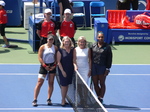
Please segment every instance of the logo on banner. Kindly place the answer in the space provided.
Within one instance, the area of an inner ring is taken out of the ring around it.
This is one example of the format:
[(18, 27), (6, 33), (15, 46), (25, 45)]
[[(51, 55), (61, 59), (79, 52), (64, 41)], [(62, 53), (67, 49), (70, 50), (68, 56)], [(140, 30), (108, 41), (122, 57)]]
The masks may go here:
[(6, 10), (6, 13), (13, 13), (13, 10)]
[(124, 40), (124, 36), (123, 35), (119, 35), (118, 38), (119, 41), (123, 41)]
[(104, 24), (101, 24), (101, 27), (104, 27)]

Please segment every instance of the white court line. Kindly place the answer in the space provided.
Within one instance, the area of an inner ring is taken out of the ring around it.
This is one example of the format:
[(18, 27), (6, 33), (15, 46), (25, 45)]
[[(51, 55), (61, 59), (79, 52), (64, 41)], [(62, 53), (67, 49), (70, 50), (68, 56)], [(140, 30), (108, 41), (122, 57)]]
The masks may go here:
[[(0, 112), (2, 110), (73, 110), (73, 108), (0, 108)], [(108, 110), (150, 110), (150, 108), (105, 108)]]
[(72, 106), (71, 108), (0, 108), (0, 110), (73, 110)]
[(114, 65), (134, 65), (132, 66), (138, 65), (136, 66), (141, 65), (150, 65), (150, 64), (111, 64)]
[(29, 76), (34, 75), (38, 75), (38, 73), (0, 73), (0, 75), (31, 75)]
[[(31, 75), (29, 76), (34, 75), (38, 75), (38, 73), (0, 73), (0, 75)], [(145, 76), (143, 75), (149, 76), (150, 74), (108, 74), (111, 75), (115, 75), (113, 76), (118, 75), (122, 76), (125, 75), (131, 75), (129, 76), (133, 75), (136, 76), (140, 75)]]
[(139, 110), (139, 111), (142, 110), (150, 110), (150, 108), (140, 108), (136, 107), (138, 108), (105, 108), (108, 110), (136, 110), (134, 111)]
[(36, 64), (30, 63), (26, 64), (26, 63), (19, 64), (11, 63), (0, 63), (0, 65), (39, 65), (41, 64)]
[(124, 75), (131, 75), (129, 76), (133, 75), (137, 76), (140, 75), (144, 76), (145, 75), (150, 75), (150, 74), (108, 74), (111, 75), (121, 75), (119, 76)]
[[(26, 63), (19, 64), (18, 62), (18, 64), (12, 63), (0, 63), (0, 65), (39, 65), (41, 64), (30, 63), (26, 64)], [(114, 65), (134, 65), (132, 66), (138, 65), (136, 66), (141, 65), (150, 65), (150, 64), (111, 64)]]

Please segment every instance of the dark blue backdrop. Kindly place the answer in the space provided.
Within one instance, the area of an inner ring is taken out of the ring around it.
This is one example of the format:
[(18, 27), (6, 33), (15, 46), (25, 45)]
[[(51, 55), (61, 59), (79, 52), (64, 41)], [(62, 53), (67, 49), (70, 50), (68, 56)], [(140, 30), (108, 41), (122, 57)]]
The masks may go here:
[[(21, 23), (23, 15), (22, 11), (23, 9), (23, 2), (30, 2), (33, 0), (4, 0), (6, 3), (5, 9), (6, 9), (8, 16), (8, 21), (7, 26), (17, 26), (21, 25)], [(85, 4), (86, 12), (86, 16), (87, 26), (89, 26), (89, 2), (92, 1), (101, 1), (99, 0), (72, 0), (75, 1), (83, 1)], [(100, 0), (105, 2), (106, 10), (111, 9), (113, 10), (116, 9), (116, 4), (117, 0)], [(146, 0), (139, 0), (141, 1), (139, 5), (139, 9), (142, 10), (146, 9), (144, 8), (146, 7), (142, 4), (144, 4)], [(55, 1), (53, 0), (39, 0), (40, 2), (44, 1), (47, 5), (48, 6), (49, 6), (50, 2)], [(56, 1), (58, 0), (54, 0)]]

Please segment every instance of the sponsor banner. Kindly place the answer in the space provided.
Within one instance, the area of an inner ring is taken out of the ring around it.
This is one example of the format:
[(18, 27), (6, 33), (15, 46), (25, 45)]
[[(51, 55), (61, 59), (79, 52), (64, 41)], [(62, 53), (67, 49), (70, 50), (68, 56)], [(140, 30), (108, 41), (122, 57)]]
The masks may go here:
[(125, 31), (127, 32), (123, 31), (118, 31), (120, 32), (116, 31), (113, 31), (112, 34), (112, 39), (114, 36), (115, 42), (150, 42), (150, 31)]

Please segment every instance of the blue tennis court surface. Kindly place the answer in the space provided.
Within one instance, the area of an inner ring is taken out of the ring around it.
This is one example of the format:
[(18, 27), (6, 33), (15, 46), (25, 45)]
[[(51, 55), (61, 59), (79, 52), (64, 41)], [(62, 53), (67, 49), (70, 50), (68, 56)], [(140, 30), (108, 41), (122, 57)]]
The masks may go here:
[[(51, 100), (52, 99), (53, 106), (48, 106), (46, 105), (47, 95), (47, 89), (48, 85), (46, 80), (42, 87), (38, 98), (38, 102), (39, 106), (37, 107), (32, 107), (33, 93), (37, 80), (37, 76), (39, 68), (39, 64), (0, 64), (0, 111), (3, 112), (35, 112), (39, 111), (44, 112), (74, 112), (74, 111), (70, 105), (69, 105), (65, 107), (61, 107), (60, 102), (61, 104), (61, 97), (60, 88), (55, 79), (54, 90)], [(143, 112), (149, 112), (150, 110), (150, 65), (113, 65), (111, 69), (110, 75), (107, 78), (106, 83), (107, 87), (106, 92), (104, 99), (104, 105), (108, 111), (109, 112), (130, 112), (134, 111)]]

